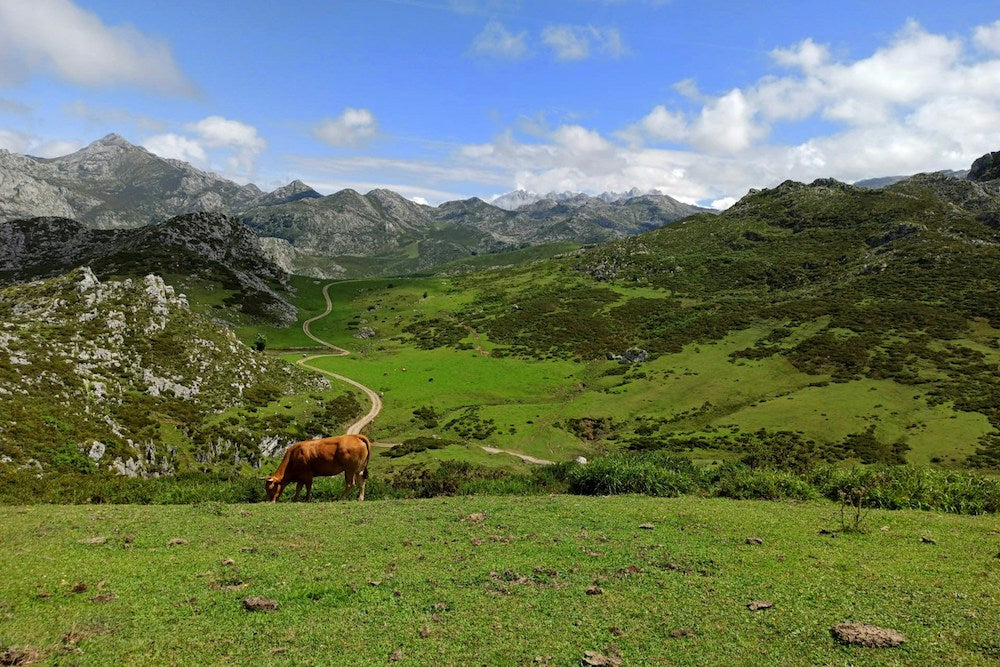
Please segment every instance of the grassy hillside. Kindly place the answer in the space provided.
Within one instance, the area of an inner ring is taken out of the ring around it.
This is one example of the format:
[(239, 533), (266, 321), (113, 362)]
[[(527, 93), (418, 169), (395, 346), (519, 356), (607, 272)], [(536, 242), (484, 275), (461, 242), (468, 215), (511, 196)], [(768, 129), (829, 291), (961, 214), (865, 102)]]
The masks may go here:
[[(674, 450), (707, 462), (740, 456), (751, 438), (770, 440), (788, 431), (820, 459), (996, 468), (1000, 458), (1000, 338), (998, 229), (989, 213), (996, 200), (976, 183), (922, 176), (878, 192), (829, 181), (785, 185), (749, 196), (721, 216), (698, 216), (651, 233), (541, 262), (460, 276), (342, 282), (330, 290), (336, 302), (332, 316), (313, 325), (313, 332), (359, 354), (315, 362), (384, 391), (386, 410), (375, 424), (375, 437), (390, 442), (435, 435), (472, 445), (407, 458), (450, 456), (497, 463), (479, 445), (511, 449), (558, 461), (618, 448)], [(298, 282), (302, 318), (323, 312), (319, 281)], [(301, 347), (307, 342), (292, 329), (267, 331), (278, 347)], [(646, 359), (632, 364), (618, 359), (632, 347), (646, 351)], [(376, 334), (370, 338), (354, 338), (365, 327)]]
[[(865, 520), (866, 532), (841, 532), (837, 506), (829, 503), (784, 504), (712, 499), (590, 498), (472, 498), (327, 504), (64, 507), (1, 507), (0, 565), (7, 573), (0, 618), (0, 653), (32, 656), (51, 664), (246, 664), (579, 665), (588, 651), (620, 656), (624, 665), (661, 664), (994, 664), (1000, 655), (1000, 561), (996, 557), (1000, 519), (874, 510)], [(844, 621), (866, 622), (901, 631), (908, 641), (896, 649), (843, 646), (831, 637), (830, 627)], [(242, 600), (258, 596), (277, 602), (275, 612), (245, 611)], [(751, 612), (753, 601), (771, 602), (771, 608)]]

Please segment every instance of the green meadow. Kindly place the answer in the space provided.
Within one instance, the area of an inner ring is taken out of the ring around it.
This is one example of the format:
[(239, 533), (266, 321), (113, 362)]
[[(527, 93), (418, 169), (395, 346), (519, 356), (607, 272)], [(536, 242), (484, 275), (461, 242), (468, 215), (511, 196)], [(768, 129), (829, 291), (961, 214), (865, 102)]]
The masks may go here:
[[(958, 466), (975, 451), (980, 438), (994, 431), (985, 414), (955, 408), (952, 403), (932, 400), (927, 385), (902, 384), (894, 379), (834, 379), (830, 373), (801, 371), (782, 353), (753, 359), (739, 356), (782, 329), (784, 350), (807, 341), (830, 324), (822, 318), (788, 327), (779, 322), (761, 322), (731, 331), (718, 340), (691, 343), (638, 364), (504, 354), (488, 336), (463, 323), (456, 313), (469, 308), (481, 293), (482, 284), (469, 285), (460, 277), (427, 277), (334, 282), (329, 289), (333, 308), (329, 316), (311, 324), (311, 331), (325, 340), (352, 351), (351, 356), (315, 358), (310, 365), (356, 379), (382, 394), (385, 408), (371, 429), (379, 442), (397, 443), (414, 438), (435, 436), (464, 443), (464, 448), (415, 453), (394, 460), (393, 465), (454, 457), (482, 464), (521, 467), (515, 458), (486, 454), (482, 446), (511, 450), (554, 461), (599, 455), (626, 446), (645, 422), (660, 422), (659, 438), (701, 438), (709, 442), (742, 433), (792, 431), (809, 440), (836, 442), (868, 430), (881, 442), (906, 442), (908, 463)], [(295, 325), (284, 329), (264, 330), (270, 349), (294, 362), (318, 347)], [(323, 313), (325, 306), (321, 292), (324, 281), (298, 277), (296, 284), (300, 321)], [(998, 351), (989, 343), (997, 332), (979, 322), (963, 344), (990, 359), (1000, 361)], [(428, 321), (458, 329), (449, 345), (426, 347), (415, 334)], [(689, 455), (702, 462), (727, 460), (734, 455), (724, 447), (688, 447)], [(606, 420), (612, 427), (583, 438), (570, 427), (570, 420)], [(623, 299), (648, 298), (659, 289), (618, 287), (614, 291)], [(481, 425), (473, 438), (460, 436), (462, 423)], [(501, 271), (497, 275), (511, 290), (519, 275)], [(372, 339), (355, 337), (364, 326), (376, 332)], [(437, 416), (432, 422), (419, 418), (415, 413), (430, 410)], [(260, 327), (240, 330), (249, 343)]]
[[(1, 508), (0, 563), (6, 574), (0, 601), (0, 650), (11, 665), (18, 655), (47, 664), (107, 665), (274, 664), (375, 665), (579, 665), (588, 652), (620, 657), (623, 665), (783, 664), (941, 664), (988, 665), (1000, 658), (1000, 520), (994, 515), (971, 517), (912, 511), (873, 511), (864, 519), (865, 532), (842, 531), (837, 505), (828, 502), (788, 503), (681, 497), (480, 497), (353, 503), (151, 506), (42, 506)], [(843, 645), (831, 638), (830, 627), (844, 621), (864, 622), (901, 631), (908, 641), (897, 648), (877, 649)], [(247, 611), (243, 601), (257, 596), (276, 603), (274, 611)], [(771, 603), (769, 608), (750, 611), (751, 602)]]

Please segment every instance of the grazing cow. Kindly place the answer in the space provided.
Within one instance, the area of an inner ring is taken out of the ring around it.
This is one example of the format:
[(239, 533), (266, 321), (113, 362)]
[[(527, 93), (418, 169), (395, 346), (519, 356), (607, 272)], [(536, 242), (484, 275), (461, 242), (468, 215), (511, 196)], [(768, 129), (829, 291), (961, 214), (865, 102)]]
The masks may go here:
[(288, 448), (276, 471), (268, 477), (262, 477), (266, 482), (265, 487), (269, 501), (276, 502), (286, 486), (293, 482), (297, 484), (292, 500), (297, 500), (303, 485), (307, 488), (306, 501), (310, 501), (313, 478), (319, 476), (334, 476), (343, 472), (345, 476), (345, 488), (339, 499), (344, 499), (356, 483), (359, 488), (359, 501), (363, 501), (365, 485), (368, 475), (368, 465), (371, 449), (371, 442), (365, 435), (347, 435), (298, 442)]

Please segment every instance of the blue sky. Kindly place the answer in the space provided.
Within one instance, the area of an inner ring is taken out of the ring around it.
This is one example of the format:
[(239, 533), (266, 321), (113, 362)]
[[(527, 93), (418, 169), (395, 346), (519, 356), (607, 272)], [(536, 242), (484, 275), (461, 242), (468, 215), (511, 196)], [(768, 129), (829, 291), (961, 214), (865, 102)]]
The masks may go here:
[(726, 206), (753, 187), (830, 176), (846, 180), (968, 166), (975, 157), (1000, 147), (1000, 3), (990, 2), (736, 2), (657, 0), (370, 0), (213, 3), (200, 0), (1, 0), (0, 5), (0, 148), (45, 157), (66, 154), (112, 131), (157, 153), (270, 190), (298, 177), (326, 194), (341, 188), (389, 187), (409, 197), (432, 203), (475, 195), (485, 198), (518, 188), (539, 192), (656, 189), (689, 202)]

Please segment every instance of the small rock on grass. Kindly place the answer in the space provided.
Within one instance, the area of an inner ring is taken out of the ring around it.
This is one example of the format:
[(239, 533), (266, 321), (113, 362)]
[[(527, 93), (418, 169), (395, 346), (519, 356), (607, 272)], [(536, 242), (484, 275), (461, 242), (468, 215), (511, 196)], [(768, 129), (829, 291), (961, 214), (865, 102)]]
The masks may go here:
[(603, 589), (596, 585), (592, 585), (586, 589), (586, 595), (603, 595), (604, 593)]
[(91, 545), (102, 545), (107, 543), (108, 539), (106, 536), (95, 536), (90, 538), (85, 538), (77, 540), (78, 544)]
[(639, 529), (648, 530), (653, 530), (655, 527), (655, 525), (650, 523), (639, 524)]
[(746, 545), (762, 545), (764, 541), (763, 538), (757, 537), (747, 537), (745, 541)]
[(905, 636), (895, 630), (862, 623), (846, 622), (831, 626), (831, 633), (835, 639), (844, 643), (877, 648), (886, 648), (899, 646), (907, 641)]
[(244, 608), (248, 611), (275, 611), (278, 607), (277, 601), (259, 596), (245, 598), (243, 601)]
[(187, 539), (176, 537), (170, 540), (167, 544), (167, 546), (174, 546), (185, 545), (189, 543)]
[(936, 544), (936, 541), (932, 538), (924, 536), (923, 535), (920, 539), (921, 544), (922, 543), (929, 544)]
[(757, 600), (750, 602), (747, 606), (749, 610), (754, 611), (762, 610), (771, 608), (774, 606), (772, 601), (766, 600)]

